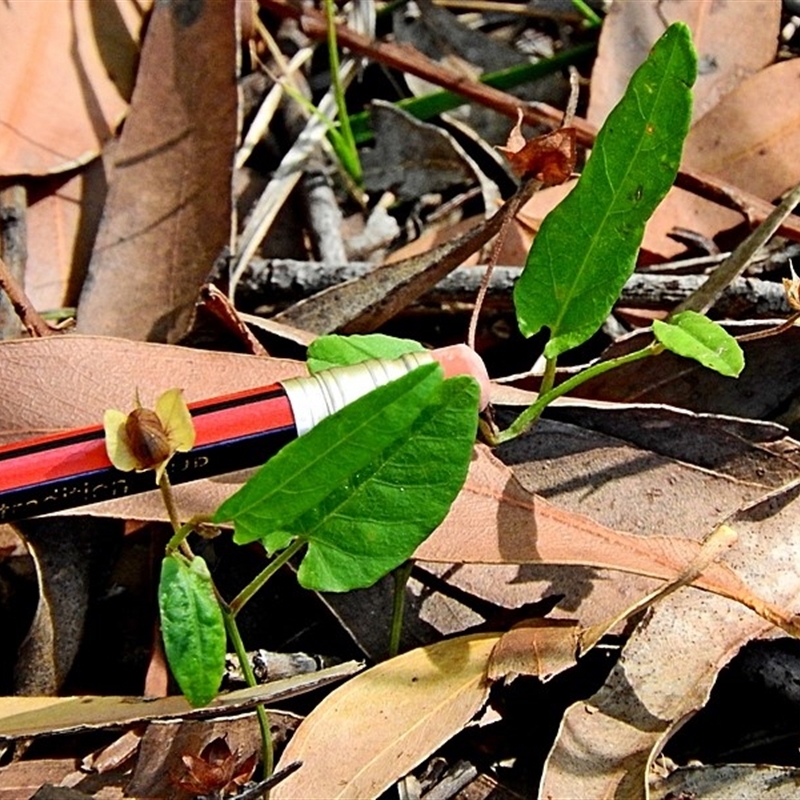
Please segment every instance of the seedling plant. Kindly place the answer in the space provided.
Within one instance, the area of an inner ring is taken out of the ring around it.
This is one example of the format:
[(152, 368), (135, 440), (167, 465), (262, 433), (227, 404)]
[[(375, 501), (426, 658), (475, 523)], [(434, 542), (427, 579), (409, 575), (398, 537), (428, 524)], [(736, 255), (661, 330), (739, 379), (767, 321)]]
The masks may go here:
[[(159, 601), (166, 656), (179, 687), (193, 705), (204, 705), (214, 698), (222, 680), (228, 639), (238, 656), (248, 683), (256, 683), (235, 621), (240, 610), (283, 564), (302, 554), (297, 574), (301, 586), (319, 591), (342, 592), (371, 585), (409, 561), (418, 545), (441, 523), (464, 483), (478, 426), (478, 386), (470, 376), (445, 379), (438, 364), (429, 364), (377, 389), (329, 417), (283, 449), (216, 510), (212, 518), (180, 523), (164, 466), (175, 451), (192, 445), (191, 422), (178, 393), (169, 393), (153, 412), (114, 416), (108, 427), (109, 451), (125, 469), (154, 468), (175, 529), (162, 564)], [(673, 183), (691, 116), (691, 90), (696, 74), (696, 57), (686, 25), (672, 24), (633, 76), (622, 100), (609, 116), (575, 188), (542, 224), (513, 295), (520, 331), (529, 337), (547, 328), (546, 367), (538, 399), (503, 431), (484, 421), (481, 429), (492, 444), (507, 441), (529, 430), (550, 402), (605, 371), (669, 350), (733, 378), (744, 368), (743, 354), (736, 341), (714, 322), (690, 311), (653, 324), (653, 342), (642, 349), (608, 361), (600, 361), (555, 386), (557, 358), (588, 340), (603, 324), (633, 269), (646, 222)], [(219, 596), (204, 559), (191, 553), (186, 536), (209, 526), (232, 526), (236, 544), (261, 543), (272, 561), (230, 602)], [(379, 336), (321, 337), (308, 348), (308, 367), (311, 372), (374, 358), (393, 358), (422, 346), (414, 342)], [(265, 772), (273, 768), (267, 713), (258, 709), (263, 732)], [(394, 642), (399, 633), (399, 617), (394, 624)]]

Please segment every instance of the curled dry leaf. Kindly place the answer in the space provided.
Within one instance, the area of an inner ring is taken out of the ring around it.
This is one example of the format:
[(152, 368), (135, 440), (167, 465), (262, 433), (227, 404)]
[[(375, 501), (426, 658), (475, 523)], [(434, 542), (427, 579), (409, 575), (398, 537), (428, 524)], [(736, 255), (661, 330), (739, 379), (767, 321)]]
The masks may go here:
[(514, 172), (523, 179), (538, 178), (546, 186), (560, 185), (569, 179), (574, 171), (577, 155), (577, 134), (574, 128), (566, 127), (526, 140), (522, 132), (522, 114), (520, 110), (517, 123), (510, 133), (506, 145), (498, 148), (506, 157)]
[(498, 638), (494, 633), (456, 638), (413, 650), (370, 669), (348, 682), (325, 698), (302, 723), (282, 755), (278, 768), (300, 760), (303, 766), (270, 792), (273, 800), (296, 798), (338, 800), (376, 797), (464, 727), (483, 706), (488, 690), (485, 674), (487, 659)]

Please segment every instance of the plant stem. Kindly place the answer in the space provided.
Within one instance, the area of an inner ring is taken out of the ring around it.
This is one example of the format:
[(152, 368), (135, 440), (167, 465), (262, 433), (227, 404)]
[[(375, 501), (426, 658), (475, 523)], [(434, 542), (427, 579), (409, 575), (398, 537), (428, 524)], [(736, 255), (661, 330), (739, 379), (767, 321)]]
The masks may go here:
[(585, 28), (589, 29), (598, 27), (602, 24), (602, 20), (596, 12), (583, 0), (572, 0), (574, 7), (585, 17)]
[(395, 657), (399, 651), (405, 603), (405, 589), (411, 574), (413, 562), (409, 560), (393, 571), (394, 589), (393, 608), (389, 647), (389, 658)]
[[(235, 616), (230, 605), (220, 600), (220, 604), (227, 633), (239, 660), (243, 675), (248, 686), (255, 687), (257, 683), (242, 639), (235, 620)], [(263, 705), (258, 703), (256, 711), (261, 733), (263, 747), (262, 752), (264, 778), (269, 778), (272, 774), (274, 766), (274, 750), (268, 715)]]
[(555, 382), (557, 363), (557, 358), (547, 358), (545, 369), (539, 391), (540, 396), (545, 395), (552, 390)]
[(158, 484), (169, 518), (171, 524), (176, 535), (181, 528), (177, 507), (174, 500), (169, 479), (165, 470), (160, 479)]
[(337, 105), (340, 128), (347, 152), (347, 158), (344, 163), (354, 181), (358, 184), (362, 183), (363, 174), (351, 126), (344, 95), (344, 90), (341, 82), (334, 5), (333, 0), (325, 0), (325, 10), (327, 25), (327, 39), (332, 86)]
[(521, 413), (509, 427), (495, 436), (493, 444), (500, 444), (515, 438), (526, 432), (538, 419), (546, 407), (554, 400), (566, 394), (585, 382), (606, 372), (621, 366), (662, 352), (665, 348), (659, 343), (655, 342), (642, 349), (607, 361), (602, 361), (573, 376), (545, 393), (541, 393), (535, 403)]
[(195, 515), (188, 521), (177, 528), (165, 547), (166, 555), (169, 555), (179, 548), (188, 535), (196, 529), (200, 524), (212, 522), (213, 517), (209, 515)]
[(279, 555), (272, 560), (250, 583), (245, 586), (229, 605), (232, 615), (237, 615), (243, 607), (252, 597), (272, 576), (279, 569), (293, 557), (305, 544), (304, 540), (296, 539)]
[[(176, 504), (169, 479), (165, 470), (160, 478), (158, 484), (174, 533), (167, 545), (166, 554), (170, 554), (174, 549), (179, 547), (185, 556), (190, 559), (195, 557), (185, 540), (188, 535), (192, 530), (193, 526), (184, 531), (185, 526), (181, 526)], [(174, 541), (174, 547), (170, 547)]]

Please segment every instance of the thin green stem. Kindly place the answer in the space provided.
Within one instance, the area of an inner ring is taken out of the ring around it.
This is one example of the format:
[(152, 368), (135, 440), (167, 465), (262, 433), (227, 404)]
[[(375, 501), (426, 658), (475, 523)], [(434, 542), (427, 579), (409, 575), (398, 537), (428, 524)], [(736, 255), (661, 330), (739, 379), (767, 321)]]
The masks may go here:
[(585, 27), (589, 29), (598, 27), (602, 24), (602, 20), (598, 14), (583, 0), (572, 0), (574, 7), (585, 17)]
[(325, 9), (327, 24), (327, 39), (331, 77), (331, 81), (336, 101), (341, 134), (348, 152), (347, 165), (353, 180), (360, 185), (362, 181), (363, 174), (354, 137), (351, 126), (340, 75), (340, 65), (337, 42), (335, 12), (333, 0), (325, 0)]
[(545, 369), (539, 391), (540, 396), (546, 394), (552, 390), (555, 382), (557, 363), (557, 357), (552, 358), (547, 358)]
[(232, 615), (237, 615), (243, 607), (266, 582), (306, 544), (303, 540), (295, 539), (281, 554), (276, 557), (248, 584), (240, 592), (229, 605)]
[(607, 361), (602, 361), (573, 376), (546, 393), (541, 393), (536, 401), (524, 411), (517, 418), (507, 429), (498, 433), (494, 438), (494, 444), (499, 444), (513, 439), (525, 433), (538, 419), (546, 407), (556, 399), (568, 393), (583, 383), (620, 366), (660, 353), (664, 350), (663, 345), (655, 342), (642, 349)]
[(184, 524), (180, 525), (168, 542), (165, 549), (168, 556), (181, 546), (184, 540), (200, 525), (212, 522), (213, 518), (211, 515), (196, 515)]
[(177, 508), (172, 491), (170, 482), (166, 470), (162, 474), (158, 484), (168, 515), (171, 524), (176, 534), (181, 527)]
[[(239, 660), (243, 675), (248, 686), (253, 687), (258, 686), (242, 639), (230, 605), (220, 602), (227, 633)], [(274, 767), (274, 749), (268, 715), (263, 705), (256, 705), (256, 711), (262, 738), (262, 753), (264, 778), (268, 778), (272, 775)]]
[(393, 571), (394, 589), (393, 608), (389, 647), (389, 657), (393, 658), (398, 654), (399, 650), (405, 606), (405, 591), (413, 566), (413, 562), (409, 560)]
[[(179, 517), (177, 508), (169, 479), (165, 470), (159, 479), (158, 484), (174, 533), (167, 546), (166, 550), (167, 556), (176, 548), (180, 548), (181, 552), (191, 560), (194, 556), (188, 544), (185, 540), (191, 529), (183, 533)], [(175, 542), (174, 548), (170, 549), (170, 545)]]

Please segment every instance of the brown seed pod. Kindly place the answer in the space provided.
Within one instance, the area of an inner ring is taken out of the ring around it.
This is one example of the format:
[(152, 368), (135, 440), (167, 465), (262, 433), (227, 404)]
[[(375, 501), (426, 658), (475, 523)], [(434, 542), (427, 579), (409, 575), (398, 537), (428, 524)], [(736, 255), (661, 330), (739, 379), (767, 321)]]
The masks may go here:
[(154, 411), (143, 408), (137, 408), (129, 414), (125, 423), (125, 431), (131, 451), (140, 465), (138, 469), (148, 469), (156, 467), (167, 459), (171, 454), (171, 449), (165, 429), (160, 419)]

